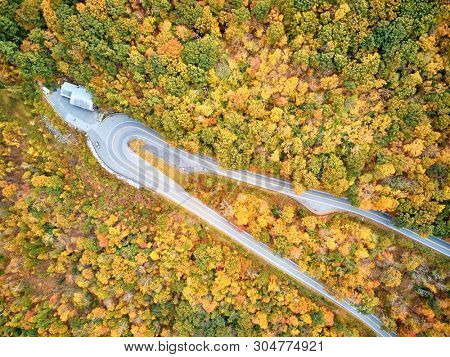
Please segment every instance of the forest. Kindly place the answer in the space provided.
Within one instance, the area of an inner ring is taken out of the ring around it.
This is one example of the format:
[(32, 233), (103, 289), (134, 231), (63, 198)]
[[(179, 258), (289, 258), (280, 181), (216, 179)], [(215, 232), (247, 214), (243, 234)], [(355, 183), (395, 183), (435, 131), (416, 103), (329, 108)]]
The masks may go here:
[(197, 180), (192, 179), (187, 186), (191, 192), (216, 209), (237, 225), (268, 245), (275, 251), (297, 263), (301, 269), (322, 282), (337, 297), (351, 301), (364, 313), (375, 313), (383, 322), (385, 328), (402, 336), (446, 336), (450, 334), (449, 324), (450, 312), (447, 286), (449, 277), (450, 265), (447, 258), (431, 252), (410, 241), (343, 214), (316, 216), (310, 213), (293, 200), (249, 186), (233, 184), (230, 180), (220, 179), (214, 176), (204, 176)]
[[(0, 310), (0, 336), (349, 336), (372, 335), (369, 331), (337, 308), (260, 263), (237, 247), (229, 245), (227, 238), (209, 229), (199, 220), (171, 205), (149, 191), (138, 190), (105, 173), (82, 140), (82, 135), (58, 126), (57, 120), (52, 120), (50, 110), (39, 103), (35, 109), (25, 108), (4, 90), (0, 94), (2, 107), (24, 108), (16, 114), (1, 112), (0, 119)], [(47, 117), (47, 126), (43, 123), (41, 115)]]
[[(355, 206), (391, 213), (397, 225), (446, 239), (450, 237), (449, 123), (450, 93), (448, 88), (450, 4), (443, 0), (0, 0), (0, 88), (0, 158), (0, 336), (357, 336), (371, 333), (343, 312), (259, 262), (200, 221), (149, 192), (137, 191), (103, 172), (84, 144), (83, 136), (63, 126), (39, 97), (36, 80), (52, 88), (65, 79), (83, 85), (93, 93), (96, 105), (106, 111), (125, 112), (158, 131), (174, 145), (217, 158), (223, 167), (266, 173), (289, 180), (298, 192), (314, 188), (349, 198)], [(287, 199), (209, 175), (183, 182), (190, 192), (282, 255), (296, 261), (301, 269), (320, 280), (337, 296), (352, 300), (363, 312), (378, 314), (386, 328), (405, 336), (449, 336), (448, 261), (400, 237), (344, 215), (314, 216)]]
[(450, 312), (447, 287), (449, 278), (450, 264), (448, 258), (434, 253), (412, 241), (344, 214), (313, 215), (297, 202), (285, 196), (210, 174), (181, 174), (174, 168), (158, 159), (148, 151), (142, 141), (136, 140), (128, 144), (137, 154), (180, 184), (192, 194), (234, 223), (239, 229), (244, 230), (282, 256), (298, 264), (300, 270), (319, 280), (334, 296), (352, 302), (362, 313), (378, 315), (385, 329), (396, 333), (401, 336), (448, 336)]
[(0, 0), (0, 60), (7, 73), (11, 65), (22, 77), (50, 81), (62, 76), (88, 87), (95, 95), (98, 104), (123, 112), (127, 112), (161, 132), (175, 144), (194, 152), (213, 154), (225, 167), (250, 169), (280, 176), (293, 182), (298, 191), (315, 188), (351, 198), (353, 204), (395, 214), (396, 224), (414, 229), (424, 235), (449, 236), (450, 194), (448, 179), (449, 151), (448, 147), (449, 99), (448, 83), (449, 5), (445, 0), (207, 0), (203, 1), (135, 0)]

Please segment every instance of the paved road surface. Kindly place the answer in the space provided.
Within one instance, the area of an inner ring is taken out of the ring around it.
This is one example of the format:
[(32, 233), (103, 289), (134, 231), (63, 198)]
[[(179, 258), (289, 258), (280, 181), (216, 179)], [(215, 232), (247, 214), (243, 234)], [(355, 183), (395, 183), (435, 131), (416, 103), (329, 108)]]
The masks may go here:
[[(297, 201), (315, 213), (321, 214), (332, 212), (347, 212), (369, 220), (403, 235), (415, 241), (448, 257), (450, 256), (450, 244), (436, 237), (432, 236), (425, 238), (408, 229), (395, 226), (390, 216), (381, 212), (364, 210), (351, 205), (347, 199), (337, 197), (327, 193), (315, 190), (304, 191), (300, 194), (295, 193), (290, 183), (280, 179), (245, 171), (226, 170), (220, 167), (214, 159), (199, 155), (194, 155), (173, 147), (166, 143), (158, 133), (148, 128), (125, 115), (115, 114), (99, 126), (94, 131), (100, 133), (99, 137), (103, 138), (108, 137), (107, 141), (102, 143), (101, 147), (108, 146), (109, 150), (115, 152), (119, 150), (121, 145), (133, 139), (139, 139), (146, 142), (146, 149), (172, 165), (187, 173), (192, 172), (209, 172), (290, 196)], [(116, 171), (120, 169), (117, 164), (112, 168)]]
[[(374, 315), (362, 314), (352, 305), (348, 302), (337, 299), (325, 290), (322, 284), (305, 273), (300, 271), (298, 265), (291, 261), (273, 253), (267, 246), (241, 230), (197, 199), (188, 194), (182, 187), (149, 164), (133, 152), (128, 145), (130, 140), (134, 139), (149, 140), (145, 133), (128, 132), (130, 123), (129, 119), (123, 115), (115, 115), (110, 117), (96, 128), (88, 132), (88, 137), (101, 161), (112, 171), (137, 183), (141, 186), (152, 190), (181, 206), (204, 220), (209, 224), (232, 238), (251, 252), (290, 276), (344, 309), (359, 319), (381, 336), (394, 336), (394, 334), (383, 330), (379, 319)], [(142, 124), (137, 123), (140, 129), (146, 130)], [(104, 133), (108, 133), (105, 138)]]
[(151, 189), (188, 210), (230, 237), (253, 253), (298, 281), (302, 283), (344, 309), (359, 319), (381, 336), (396, 336), (382, 329), (379, 319), (374, 315), (361, 313), (349, 302), (337, 299), (326, 291), (318, 281), (300, 271), (297, 264), (274, 253), (264, 244), (255, 239), (247, 233), (242, 231), (197, 199), (189, 195), (182, 187), (138, 156), (129, 148), (128, 143), (135, 138), (146, 142), (146, 149), (185, 172), (210, 172), (288, 195), (318, 213), (337, 211), (351, 212), (379, 223), (448, 256), (450, 246), (445, 242), (436, 238), (423, 239), (412, 231), (397, 228), (392, 225), (389, 217), (381, 213), (361, 210), (350, 205), (346, 200), (318, 191), (307, 191), (298, 195), (294, 193), (290, 184), (282, 180), (244, 171), (233, 171), (220, 168), (213, 159), (197, 155), (193, 155), (168, 145), (159, 134), (123, 114), (114, 114), (101, 123), (89, 121), (89, 125), (84, 124), (79, 112), (76, 121), (69, 104), (53, 95), (47, 98), (56, 111), (68, 122), (79, 129), (87, 131), (88, 142), (96, 157), (107, 170), (125, 179), (131, 184)]

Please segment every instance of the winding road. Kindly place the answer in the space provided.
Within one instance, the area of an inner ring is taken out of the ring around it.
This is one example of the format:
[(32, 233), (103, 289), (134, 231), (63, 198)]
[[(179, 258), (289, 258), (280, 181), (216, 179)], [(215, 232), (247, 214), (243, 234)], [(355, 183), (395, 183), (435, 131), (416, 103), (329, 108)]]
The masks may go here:
[[(321, 214), (335, 212), (347, 212), (369, 220), (405, 236), (427, 247), (448, 257), (450, 256), (450, 244), (436, 237), (432, 236), (425, 238), (408, 229), (395, 226), (392, 222), (392, 218), (387, 214), (371, 210), (365, 210), (351, 205), (346, 198), (340, 198), (321, 191), (311, 190), (296, 194), (288, 181), (246, 171), (229, 170), (221, 168), (215, 160), (209, 157), (190, 153), (176, 148), (166, 143), (162, 137), (155, 131), (123, 114), (114, 114), (95, 130), (98, 142), (102, 141), (101, 147), (107, 146), (111, 152), (119, 152), (123, 145), (127, 146), (130, 140), (139, 139), (146, 143), (145, 149), (174, 167), (185, 173), (202, 172), (212, 173), (289, 196), (303, 205), (316, 214)], [(118, 173), (122, 167), (121, 163), (117, 163), (111, 168)], [(163, 186), (163, 182), (157, 182)], [(106, 137), (106, 141), (101, 140)]]
[[(363, 322), (379, 336), (395, 336), (395, 334), (384, 330), (379, 319), (374, 314), (362, 314), (350, 302), (338, 299), (329, 293), (322, 284), (305, 273), (300, 271), (297, 264), (272, 252), (267, 246), (241, 230), (197, 199), (188, 194), (181, 186), (144, 160), (129, 148), (129, 142), (134, 139), (145, 141), (145, 149), (183, 172), (208, 172), (223, 176), (290, 196), (315, 213), (322, 213), (342, 211), (352, 213), (371, 220), (408, 237), (448, 257), (450, 253), (449, 244), (435, 237), (423, 238), (412, 231), (394, 226), (388, 216), (375, 211), (367, 211), (351, 206), (347, 200), (314, 190), (296, 194), (289, 183), (285, 181), (245, 171), (226, 170), (219, 167), (216, 161), (208, 157), (191, 154), (168, 145), (159, 134), (124, 114), (113, 114), (100, 123), (88, 112), (72, 106), (57, 91), (45, 97), (59, 115), (67, 122), (79, 130), (86, 132), (88, 143), (93, 153), (105, 169), (136, 187), (144, 187), (152, 190), (188, 210), (233, 239), (254, 254), (345, 310)], [(88, 119), (84, 120), (84, 112), (88, 114)]]
[[(274, 253), (264, 244), (257, 240), (247, 233), (239, 229), (219, 214), (188, 193), (179, 185), (134, 153), (128, 146), (129, 140), (138, 139), (148, 142), (153, 135), (145, 126), (121, 114), (117, 114), (110, 117), (99, 125), (98, 130), (92, 130), (87, 133), (91, 146), (102, 163), (111, 171), (138, 184), (138, 185), (152, 190), (186, 209), (220, 231), (232, 238), (252, 253), (293, 278), (297, 281), (305, 285), (355, 316), (372, 329), (380, 336), (393, 336), (395, 335), (382, 329), (380, 321), (375, 315), (360, 313), (353, 305), (346, 301), (339, 300), (325, 290), (322, 284), (305, 273), (300, 271), (297, 264)], [(105, 137), (102, 133), (107, 133)]]

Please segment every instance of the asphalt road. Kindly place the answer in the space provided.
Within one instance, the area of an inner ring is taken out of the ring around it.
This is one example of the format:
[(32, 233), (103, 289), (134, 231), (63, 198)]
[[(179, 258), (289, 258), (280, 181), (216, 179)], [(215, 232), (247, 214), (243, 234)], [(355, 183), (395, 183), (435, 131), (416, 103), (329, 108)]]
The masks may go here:
[[(123, 114), (115, 114), (93, 129), (92, 132), (98, 133), (96, 141), (101, 142), (100, 148), (104, 148), (106, 144), (111, 152), (119, 152), (121, 145), (126, 145), (131, 139), (139, 139), (146, 142), (146, 149), (169, 164), (178, 168), (182, 172), (209, 172), (290, 196), (313, 212), (319, 214), (334, 212), (347, 212), (371, 221), (403, 235), (427, 247), (448, 257), (450, 256), (450, 244), (441, 239), (431, 236), (425, 238), (408, 229), (395, 226), (392, 222), (392, 218), (387, 214), (370, 210), (365, 210), (352, 206), (347, 199), (337, 197), (321, 191), (311, 190), (296, 194), (289, 182), (276, 178), (245, 171), (227, 170), (220, 167), (213, 158), (191, 154), (167, 144), (158, 133), (148, 128)], [(114, 164), (113, 170), (120, 173), (120, 165)], [(164, 180), (155, 182), (160, 186), (165, 186)], [(100, 140), (107, 137), (106, 141)]]
[(450, 251), (449, 244), (435, 237), (425, 239), (411, 231), (393, 226), (389, 217), (379, 212), (365, 211), (352, 206), (346, 200), (315, 190), (295, 194), (290, 184), (286, 181), (249, 172), (228, 170), (219, 167), (216, 161), (208, 157), (191, 154), (168, 145), (159, 134), (124, 114), (113, 114), (102, 122), (90, 123), (88, 128), (73, 120), (70, 107), (63, 101), (47, 97), (47, 99), (57, 112), (70, 124), (87, 129), (88, 143), (103, 167), (114, 174), (134, 185), (150, 189), (188, 210), (233, 239), (254, 254), (344, 309), (367, 325), (380, 336), (396, 336), (393, 333), (383, 330), (379, 319), (373, 314), (362, 314), (350, 303), (336, 298), (326, 291), (321, 283), (300, 271), (297, 264), (274, 253), (265, 245), (241, 230), (197, 199), (188, 194), (182, 187), (134, 153), (128, 145), (131, 140), (140, 139), (146, 143), (146, 149), (183, 172), (210, 172), (263, 188), (285, 194), (295, 199), (316, 213), (334, 212), (338, 211), (349, 212), (371, 220), (396, 231), (428, 247), (448, 256)]
[(326, 290), (323, 285), (305, 273), (300, 271), (297, 264), (274, 253), (264, 244), (257, 240), (247, 233), (241, 230), (197, 199), (188, 194), (182, 187), (149, 164), (133, 152), (128, 146), (129, 140), (136, 139), (148, 141), (154, 134), (148, 132), (147, 128), (124, 115), (118, 114), (110, 117), (87, 133), (91, 146), (95, 151), (96, 155), (106, 167), (110, 171), (132, 180), (141, 186), (152, 190), (181, 206), (202, 219), (215, 228), (232, 238), (251, 252), (262, 259), (342, 308), (359, 319), (374, 331), (378, 336), (396, 336), (382, 329), (380, 321), (374, 314), (362, 314), (349, 302), (337, 299)]

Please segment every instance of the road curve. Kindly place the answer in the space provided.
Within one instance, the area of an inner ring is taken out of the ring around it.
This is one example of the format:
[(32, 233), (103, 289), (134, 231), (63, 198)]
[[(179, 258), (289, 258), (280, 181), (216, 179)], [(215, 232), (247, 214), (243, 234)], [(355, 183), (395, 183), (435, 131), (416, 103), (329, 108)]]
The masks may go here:
[[(387, 337), (395, 336), (393, 332), (386, 331), (382, 328), (380, 320), (374, 314), (364, 314), (360, 312), (348, 301), (340, 300), (331, 295), (319, 282), (300, 270), (297, 264), (274, 253), (264, 244), (241, 230), (197, 199), (189, 195), (182, 187), (145, 161), (130, 149), (129, 142), (134, 139), (141, 139), (150, 144), (157, 137), (157, 142), (166, 145), (158, 134), (125, 115), (121, 114), (112, 115), (101, 123), (90, 120), (87, 125), (83, 120), (83, 113), (69, 105), (67, 101), (59, 95), (59, 90), (44, 97), (57, 113), (68, 123), (79, 130), (86, 132), (88, 140), (88, 145), (99, 162), (106, 170), (136, 187), (144, 187), (152, 190), (183, 207), (230, 237), (254, 254), (345, 310), (371, 328), (378, 336)], [(193, 164), (191, 155), (174, 148), (179, 155), (171, 157), (181, 159), (183, 164)], [(207, 158), (200, 158), (206, 163), (215, 164), (214, 160)], [(200, 167), (189, 171), (199, 171), (204, 170)], [(186, 169), (186, 166), (177, 165), (181, 169)]]
[[(142, 124), (122, 114), (115, 114), (96, 129), (102, 138), (109, 134), (109, 139), (102, 144), (109, 145), (110, 150), (117, 151), (123, 140), (127, 143), (133, 139), (140, 139), (146, 142), (146, 149), (173, 166), (187, 173), (192, 172), (207, 172), (212, 173), (289, 196), (297, 201), (315, 213), (345, 212), (353, 214), (385, 227), (411, 239), (418, 243), (427, 247), (448, 257), (450, 256), (450, 244), (443, 240), (432, 236), (425, 238), (408, 229), (395, 226), (392, 222), (392, 218), (387, 214), (371, 210), (365, 210), (351, 205), (347, 199), (336, 197), (330, 194), (316, 190), (308, 190), (297, 195), (288, 181), (247, 171), (228, 170), (221, 168), (214, 159), (200, 155), (191, 154), (167, 144), (158, 133)], [(116, 164), (115, 170), (119, 169)]]
[(69, 105), (56, 93), (45, 97), (50, 104), (69, 124), (87, 133), (89, 145), (96, 157), (107, 170), (134, 185), (148, 188), (176, 203), (198, 216), (245, 247), (251, 252), (344, 309), (363, 322), (380, 336), (396, 336), (391, 332), (385, 331), (381, 326), (380, 320), (374, 315), (360, 313), (351, 303), (335, 298), (315, 279), (300, 271), (297, 264), (274, 253), (264, 244), (255, 239), (247, 233), (242, 231), (197, 199), (191, 196), (178, 184), (146, 162), (130, 149), (128, 145), (132, 139), (142, 139), (146, 144), (145, 148), (171, 165), (185, 172), (209, 172), (290, 196), (316, 213), (336, 212), (340, 211), (352, 213), (371, 220), (406, 236), (448, 257), (450, 253), (450, 244), (435, 237), (423, 238), (411, 231), (393, 226), (390, 216), (374, 211), (367, 211), (351, 206), (346, 199), (336, 197), (320, 191), (312, 190), (297, 194), (293, 190), (289, 182), (283, 180), (246, 171), (222, 170), (214, 159), (199, 155), (194, 155), (173, 147), (166, 143), (159, 134), (124, 114), (113, 114), (101, 123), (90, 120), (88, 124), (83, 123), (83, 113)]
[(150, 189), (181, 206), (202, 219), (212, 226), (232, 238), (239, 244), (245, 247), (249, 251), (324, 297), (345, 310), (360, 320), (374, 331), (377, 335), (387, 337), (396, 335), (384, 330), (379, 319), (374, 314), (364, 314), (360, 312), (350, 303), (336, 298), (327, 291), (322, 284), (305, 273), (300, 271), (298, 265), (292, 261), (273, 253), (267, 246), (235, 226), (216, 212), (197, 199), (188, 194), (182, 187), (149, 164), (130, 149), (128, 145), (130, 140), (139, 139), (148, 142), (150, 134), (144, 126), (121, 114), (112, 116), (87, 133), (91, 148), (95, 149), (95, 154), (107, 168), (107, 169), (135, 182), (140, 186)]

